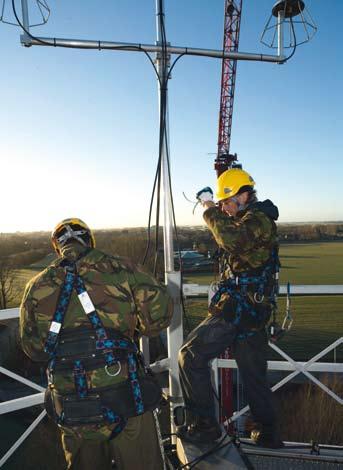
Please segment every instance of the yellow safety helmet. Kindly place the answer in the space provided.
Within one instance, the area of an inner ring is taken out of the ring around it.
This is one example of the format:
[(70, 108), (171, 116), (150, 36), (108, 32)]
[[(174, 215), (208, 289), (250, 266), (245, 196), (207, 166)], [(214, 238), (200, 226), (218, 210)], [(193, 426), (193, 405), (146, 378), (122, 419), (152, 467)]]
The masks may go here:
[(75, 218), (64, 219), (64, 220), (57, 224), (53, 231), (51, 236), (52, 244), (56, 252), (60, 255), (60, 250), (71, 238), (74, 239), (84, 246), (94, 248), (95, 246), (95, 239), (93, 234), (90, 228), (81, 219)]
[(220, 175), (217, 180), (217, 190), (216, 197), (218, 201), (220, 201), (234, 196), (239, 193), (240, 189), (246, 186), (253, 188), (255, 184), (255, 182), (251, 176), (245, 171), (239, 168), (233, 168), (227, 170)]

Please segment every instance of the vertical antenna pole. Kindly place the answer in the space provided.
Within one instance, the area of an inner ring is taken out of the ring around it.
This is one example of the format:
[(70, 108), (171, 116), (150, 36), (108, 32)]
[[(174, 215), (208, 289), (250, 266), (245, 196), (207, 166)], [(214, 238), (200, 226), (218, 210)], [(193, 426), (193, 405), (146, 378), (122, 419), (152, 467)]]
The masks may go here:
[(283, 50), (284, 40), (284, 22), (285, 14), (284, 10), (280, 9), (278, 13), (278, 21), (277, 25), (278, 33), (278, 55), (282, 61), (283, 57), (284, 58)]
[(29, 17), (27, 0), (23, 0), (21, 1), (22, 9), (22, 20), (24, 28), (28, 31), (30, 26), (29, 23)]
[(21, 41), (23, 45), (31, 45), (30, 43), (30, 39), (25, 31), (29, 32), (30, 25), (29, 22), (29, 16), (28, 5), (27, 0), (21, 0), (22, 14), (22, 23), (26, 31), (23, 30), (23, 33), (21, 37)]
[[(171, 196), (170, 177), (170, 170), (168, 162), (169, 149), (168, 128), (168, 94), (166, 100), (166, 112), (165, 135), (163, 135), (162, 152), (162, 175), (164, 222), (163, 232), (164, 242), (165, 280), (168, 290), (174, 301), (174, 310), (171, 324), (167, 331), (168, 341), (168, 356), (170, 361), (169, 378), (169, 391), (171, 407), (171, 423), (172, 433), (175, 432), (173, 413), (174, 408), (182, 402), (182, 397), (179, 379), (178, 354), (183, 342), (183, 335), (182, 312), (180, 299), (181, 291), (181, 273), (174, 270), (173, 223), (173, 216)], [(166, 75), (170, 67), (164, 65), (164, 58), (157, 54), (157, 68), (160, 79), (159, 92), (159, 98), (161, 94), (161, 84), (166, 87), (165, 93), (167, 93), (167, 84)], [(164, 14), (164, 0), (156, 0), (156, 16), (157, 44), (161, 44), (162, 36), (160, 16)], [(175, 436), (171, 436), (174, 444), (176, 441)]]

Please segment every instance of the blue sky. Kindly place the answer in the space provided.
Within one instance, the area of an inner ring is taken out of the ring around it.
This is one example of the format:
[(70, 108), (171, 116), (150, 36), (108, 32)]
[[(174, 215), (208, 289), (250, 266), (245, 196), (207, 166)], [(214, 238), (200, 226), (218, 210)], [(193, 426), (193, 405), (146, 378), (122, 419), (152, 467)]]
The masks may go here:
[[(82, 217), (93, 228), (140, 226), (147, 225), (148, 210), (158, 151), (158, 103), (156, 79), (150, 64), (142, 53), (84, 51), (41, 47), (23, 48), (19, 42), (19, 29), (0, 23), (1, 72), (0, 77), (0, 128), (2, 171), (0, 193), (2, 210), (0, 232), (14, 231), (49, 230), (61, 219), (72, 216)], [(255, 177), (259, 198), (271, 198), (280, 208), (280, 221), (343, 220), (341, 184), (343, 174), (342, 143), (342, 93), (343, 71), (341, 61), (343, 2), (332, 0), (322, 2), (306, 1), (319, 30), (311, 42), (298, 48), (293, 58), (284, 65), (240, 61), (238, 65), (231, 151), (238, 153), (245, 169)], [(180, 225), (202, 224), (201, 209), (192, 216), (192, 206), (182, 196), (183, 191), (191, 198), (198, 189), (208, 185), (215, 186), (212, 153), (216, 152), (220, 88), (221, 63), (215, 59), (184, 57), (176, 65), (169, 86), (169, 104), (172, 177), (177, 221)], [(33, 33), (42, 36), (153, 43), (155, 36), (155, 0), (123, 0), (95, 2), (88, 0), (50, 1), (51, 17), (47, 25), (33, 29)], [(173, 45), (221, 49), (223, 34), (223, 0), (165, 0), (167, 37)], [(274, 2), (270, 0), (243, 0), (240, 51), (272, 53), (258, 39)]]

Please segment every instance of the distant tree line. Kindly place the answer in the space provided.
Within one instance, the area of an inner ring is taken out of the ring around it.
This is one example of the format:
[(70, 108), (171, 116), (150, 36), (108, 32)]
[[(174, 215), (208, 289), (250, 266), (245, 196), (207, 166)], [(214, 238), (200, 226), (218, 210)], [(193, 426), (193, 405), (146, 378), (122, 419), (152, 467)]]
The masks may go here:
[[(137, 263), (142, 263), (144, 257), (147, 268), (153, 272), (155, 264), (158, 272), (163, 270), (163, 233), (161, 228), (157, 237), (153, 226), (150, 235), (150, 240), (148, 244), (148, 231), (144, 228), (95, 230), (95, 235), (97, 247), (106, 252), (130, 258)], [(14, 268), (20, 268), (27, 267), (41, 260), (52, 251), (49, 232), (35, 232), (31, 233), (0, 234), (0, 261), (7, 266)], [(343, 223), (332, 223), (310, 224), (278, 224), (280, 243), (327, 241), (343, 240)], [(204, 226), (196, 227), (178, 227), (178, 237), (174, 239), (174, 250), (195, 250), (205, 254), (209, 252), (213, 253), (216, 249), (216, 244), (209, 230)]]
[(343, 223), (324, 223), (320, 224), (279, 224), (279, 236), (281, 242), (302, 241), (322, 241), (339, 240), (343, 240)]

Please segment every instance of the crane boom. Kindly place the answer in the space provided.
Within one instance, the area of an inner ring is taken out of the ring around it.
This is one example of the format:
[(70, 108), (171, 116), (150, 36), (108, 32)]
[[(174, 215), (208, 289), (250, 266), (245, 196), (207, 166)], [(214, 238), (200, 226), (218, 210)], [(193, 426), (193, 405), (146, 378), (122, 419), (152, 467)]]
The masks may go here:
[[(237, 61), (230, 59), (223, 59), (222, 64), (221, 88), (219, 121), (218, 144), (217, 156), (215, 162), (215, 168), (218, 177), (224, 171), (230, 167), (238, 156), (230, 154), (230, 145), (234, 98), (237, 65)], [(223, 51), (226, 52), (238, 51), (240, 28), (242, 5), (242, 0), (225, 0)]]
[[(230, 146), (234, 98), (237, 65), (237, 61), (230, 59), (223, 59), (222, 66), (220, 107), (219, 118), (218, 147), (217, 156), (215, 160), (215, 169), (218, 177), (226, 170), (231, 167), (234, 161), (237, 160), (237, 154), (230, 154)], [(226, 52), (238, 51), (240, 27), (242, 4), (242, 0), (225, 0), (224, 25), (223, 51)], [(232, 370), (223, 368), (220, 372), (220, 418), (221, 422), (225, 422), (225, 416), (231, 416), (233, 412), (233, 379)], [(230, 349), (226, 349), (220, 358), (226, 359), (230, 359), (232, 356)]]

